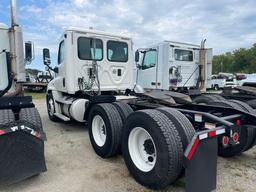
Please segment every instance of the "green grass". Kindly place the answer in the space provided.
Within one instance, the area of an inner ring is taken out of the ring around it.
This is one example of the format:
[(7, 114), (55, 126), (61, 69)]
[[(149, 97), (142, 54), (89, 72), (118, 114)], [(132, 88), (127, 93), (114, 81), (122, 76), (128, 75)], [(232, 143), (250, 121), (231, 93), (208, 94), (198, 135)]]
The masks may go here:
[(32, 96), (33, 99), (45, 99), (46, 97), (46, 93), (42, 92), (31, 92), (25, 91), (24, 94), (26, 96)]

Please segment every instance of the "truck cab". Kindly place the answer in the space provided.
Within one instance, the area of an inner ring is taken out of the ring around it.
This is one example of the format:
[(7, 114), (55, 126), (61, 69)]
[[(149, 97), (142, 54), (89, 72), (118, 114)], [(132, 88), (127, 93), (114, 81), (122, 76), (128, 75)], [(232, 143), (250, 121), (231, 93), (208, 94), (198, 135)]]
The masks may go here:
[(114, 95), (122, 94), (134, 88), (133, 74), (134, 64), (132, 44), (132, 39), (129, 37), (98, 31), (71, 27), (67, 29), (61, 37), (59, 45), (57, 66), (53, 69), (50, 65), (50, 53), (49, 49), (44, 49), (44, 64), (55, 72), (55, 78), (48, 84), (47, 91), (47, 101), (48, 113), (51, 120), (61, 119), (68, 122), (71, 119), (81, 122), (85, 121), (84, 115), (87, 110), (85, 106), (91, 102), (90, 98), (97, 98), (93, 96), (100, 96), (104, 95), (108, 98), (110, 98)]
[[(54, 90), (70, 94), (74, 94), (79, 91), (96, 91), (99, 86), (96, 84), (100, 84), (100, 90), (103, 92), (108, 91), (114, 91), (116, 92), (125, 90), (133, 87), (133, 78), (131, 77), (133, 68), (133, 61), (132, 57), (133, 53), (132, 46), (132, 42), (131, 38), (124, 36), (91, 30), (88, 30), (76, 28), (68, 28), (62, 36), (59, 45), (57, 67), (55, 68), (56, 78), (48, 85), (48, 90)], [(94, 76), (95, 70), (97, 70), (97, 76)], [(94, 61), (97, 65), (94, 69)], [(98, 77), (98, 83), (96, 82)]]
[[(138, 85), (145, 89), (153, 89), (170, 90), (186, 88), (186, 89), (195, 88), (198, 86), (198, 82), (200, 79), (200, 60), (201, 46), (185, 43), (170, 41), (164, 41), (152, 46), (150, 46), (144, 49), (138, 49), (137, 54), (140, 54), (139, 59), (137, 62), (138, 69), (137, 78), (137, 85)], [(212, 66), (212, 49), (207, 49), (204, 58), (204, 77), (210, 77)]]

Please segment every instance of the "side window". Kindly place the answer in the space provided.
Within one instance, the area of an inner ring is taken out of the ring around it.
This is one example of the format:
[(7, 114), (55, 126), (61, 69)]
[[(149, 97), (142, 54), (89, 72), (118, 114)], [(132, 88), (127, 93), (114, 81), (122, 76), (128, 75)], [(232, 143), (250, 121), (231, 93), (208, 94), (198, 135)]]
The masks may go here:
[(79, 39), (78, 37), (78, 55), (79, 59), (84, 60), (92, 60), (94, 59), (99, 61), (103, 59), (103, 44), (102, 40), (98, 39), (88, 38), (84, 37), (80, 37)]
[(147, 51), (144, 55), (142, 66), (142, 69), (146, 69), (151, 68), (156, 66), (157, 58), (157, 51), (155, 50), (150, 50), (152, 51)]
[(193, 51), (186, 50), (176, 49), (175, 50), (175, 60), (180, 61), (193, 61)]
[(59, 46), (58, 59), (58, 64), (61, 64), (64, 60), (64, 41), (62, 41)]
[(107, 57), (109, 61), (116, 62), (127, 62), (128, 60), (128, 44), (124, 42), (114, 41), (108, 41), (107, 44)]

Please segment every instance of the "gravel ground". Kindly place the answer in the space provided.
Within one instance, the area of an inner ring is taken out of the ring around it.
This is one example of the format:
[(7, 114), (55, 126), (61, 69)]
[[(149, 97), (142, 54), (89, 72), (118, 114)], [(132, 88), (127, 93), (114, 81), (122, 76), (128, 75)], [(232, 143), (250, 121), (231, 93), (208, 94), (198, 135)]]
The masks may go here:
[[(95, 154), (90, 144), (88, 132), (83, 124), (71, 123), (54, 123), (49, 121), (44, 100), (35, 100), (35, 103), (40, 112), (45, 130), (47, 134), (48, 140), (45, 145), (45, 154), (47, 163), (48, 171), (38, 176), (29, 179), (21, 183), (0, 189), (0, 191), (11, 192), (40, 192), (44, 191), (53, 192), (84, 192), (88, 191), (93, 192), (117, 192), (121, 191), (126, 192), (145, 192), (149, 190), (136, 183), (129, 173), (121, 156), (109, 159), (102, 159)], [(218, 158), (218, 171), (217, 182), (218, 184), (217, 191), (222, 192), (255, 192), (256, 174), (256, 147), (238, 157), (228, 159)], [(164, 191), (177, 192), (184, 191), (184, 183), (182, 179)]]

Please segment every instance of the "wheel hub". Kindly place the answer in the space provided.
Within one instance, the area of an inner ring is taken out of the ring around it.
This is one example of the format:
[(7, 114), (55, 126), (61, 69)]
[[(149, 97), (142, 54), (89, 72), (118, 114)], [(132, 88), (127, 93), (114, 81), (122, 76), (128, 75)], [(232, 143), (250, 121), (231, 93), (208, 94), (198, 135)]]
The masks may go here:
[(141, 127), (136, 127), (130, 132), (128, 140), (128, 147), (131, 158), (133, 162), (137, 168), (144, 172), (148, 172), (152, 170), (155, 166), (157, 157), (157, 153), (154, 141), (148, 131)]
[(152, 141), (153, 140), (148, 139), (146, 140), (145, 141), (143, 145), (144, 146), (144, 150), (145, 150), (147, 154), (152, 155), (155, 153), (154, 145)]
[(53, 99), (49, 99), (48, 104), (48, 111), (51, 116), (54, 114), (54, 103)]
[(100, 115), (95, 115), (92, 122), (92, 133), (94, 140), (97, 145), (101, 147), (105, 144), (107, 136), (106, 128), (105, 123), (103, 119)]

